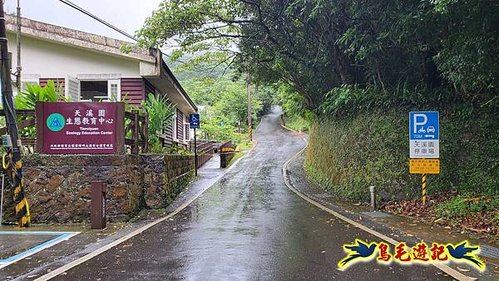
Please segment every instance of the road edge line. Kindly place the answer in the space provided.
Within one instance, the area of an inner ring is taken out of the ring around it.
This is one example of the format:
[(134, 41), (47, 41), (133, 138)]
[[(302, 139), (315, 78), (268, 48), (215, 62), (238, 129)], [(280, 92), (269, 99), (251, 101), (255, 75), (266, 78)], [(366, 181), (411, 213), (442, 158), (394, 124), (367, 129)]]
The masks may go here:
[[(38, 234), (42, 232), (27, 232), (20, 235), (28, 235), (32, 233), (36, 233), (33, 235), (42, 235), (46, 234), (51, 236), (52, 234), (57, 235), (56, 237), (40, 244), (26, 250), (20, 253), (5, 259), (0, 259), (0, 270), (12, 264), (21, 260), (29, 257), (41, 251), (49, 248), (69, 239), (75, 236), (81, 232), (47, 232), (49, 231)], [(15, 235), (19, 235), (20, 234), (13, 231), (6, 231), (11, 232)]]
[[(303, 193), (294, 188), (289, 179), (287, 168), (290, 162), (296, 158), (304, 151), (308, 148), (308, 141), (304, 140), (306, 144), (305, 147), (298, 152), (283, 164), (282, 170), (284, 183), (290, 190), (303, 199), (309, 203), (326, 212), (331, 214), (340, 219), (360, 229), (365, 231), (370, 234), (375, 236), (395, 246), (400, 242), (388, 236), (376, 231), (371, 229), (366, 226), (359, 223), (335, 211), (330, 209), (318, 202), (309, 197)], [(431, 264), (443, 272), (447, 274), (453, 278), (460, 281), (468, 281), (477, 280), (477, 279), (465, 275), (445, 264)], [(287, 128), (281, 124), (286, 130)]]
[(280, 118), (280, 123), (281, 127), (285, 129), (286, 130), (299, 134), (303, 133), (286, 126), (284, 123), (284, 122), (283, 118)]
[(201, 196), (205, 192), (218, 182), (225, 175), (233, 169), (241, 160), (245, 158), (247, 154), (242, 157), (236, 160), (236, 162), (227, 169), (225, 173), (220, 176), (214, 183), (207, 188), (199, 192), (192, 198), (186, 202), (185, 202), (171, 213), (164, 217), (156, 220), (143, 226), (124, 236), (89, 253), (50, 272), (33, 280), (35, 281), (46, 281), (58, 276), (63, 273), (73, 268), (98, 256), (103, 253), (136, 236), (147, 230), (152, 227), (173, 217), (184, 209)]

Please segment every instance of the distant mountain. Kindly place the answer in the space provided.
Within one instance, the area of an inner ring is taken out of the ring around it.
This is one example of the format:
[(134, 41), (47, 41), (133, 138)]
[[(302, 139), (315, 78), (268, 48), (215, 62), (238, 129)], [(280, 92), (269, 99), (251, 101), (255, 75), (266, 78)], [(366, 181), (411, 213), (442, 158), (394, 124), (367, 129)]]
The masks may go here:
[(235, 71), (231, 68), (227, 68), (226, 64), (218, 65), (214, 65), (206, 64), (200, 65), (195, 68), (191, 70), (187, 70), (182, 68), (183, 63), (193, 57), (185, 57), (180, 60), (173, 62), (169, 57), (164, 55), (163, 59), (171, 69), (175, 76), (180, 82), (189, 80), (195, 78), (204, 77), (217, 78), (223, 76), (230, 78), (235, 75)]

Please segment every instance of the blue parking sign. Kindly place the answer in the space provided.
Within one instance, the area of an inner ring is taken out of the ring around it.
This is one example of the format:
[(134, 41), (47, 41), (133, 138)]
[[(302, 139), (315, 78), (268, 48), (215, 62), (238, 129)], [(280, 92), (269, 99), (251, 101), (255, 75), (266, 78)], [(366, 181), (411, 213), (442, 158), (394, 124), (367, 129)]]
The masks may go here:
[(189, 117), (190, 128), (193, 129), (199, 129), (200, 127), (200, 115), (196, 113), (192, 114), (190, 114)]
[(439, 113), (435, 111), (417, 111), (409, 113), (409, 140), (439, 140)]
[(409, 129), (410, 157), (411, 159), (422, 158), (439, 158), (439, 113), (435, 111), (418, 111), (409, 113)]

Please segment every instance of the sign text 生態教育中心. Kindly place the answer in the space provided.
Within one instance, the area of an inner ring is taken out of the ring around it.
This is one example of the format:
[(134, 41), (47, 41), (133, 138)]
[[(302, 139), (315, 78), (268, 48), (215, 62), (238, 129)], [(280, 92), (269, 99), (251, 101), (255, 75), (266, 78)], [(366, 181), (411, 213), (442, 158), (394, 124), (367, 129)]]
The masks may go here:
[(118, 122), (117, 117), (117, 106), (124, 106), (120, 103), (108, 103), (76, 102), (74, 103), (46, 103), (42, 104), (43, 119), (45, 123), (43, 127), (43, 145), (42, 149), (43, 153), (54, 154), (112, 154), (117, 152), (117, 145), (116, 130)]

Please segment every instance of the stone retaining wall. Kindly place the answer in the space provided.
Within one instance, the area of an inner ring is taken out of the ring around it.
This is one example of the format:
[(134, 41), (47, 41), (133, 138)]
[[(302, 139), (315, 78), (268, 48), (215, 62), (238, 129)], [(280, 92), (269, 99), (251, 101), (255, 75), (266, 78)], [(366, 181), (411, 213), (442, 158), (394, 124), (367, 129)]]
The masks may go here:
[(142, 155), (142, 164), (144, 175), (145, 205), (149, 208), (159, 208), (167, 206), (185, 186), (182, 182), (188, 181), (193, 177), (194, 161), (194, 157), (190, 156), (162, 155)]
[[(125, 221), (131, 218), (142, 208), (157, 208), (166, 207), (177, 194), (183, 189), (190, 178), (194, 165), (194, 158), (190, 156), (164, 155), (46, 155), (35, 154), (24, 157), (24, 180), (32, 216), (32, 222), (37, 223), (54, 222), (58, 223), (77, 222), (88, 222), (90, 217), (90, 186), (92, 181), (104, 181), (107, 186), (107, 203), (106, 212), (110, 221)], [(4, 198), (4, 220), (14, 221), (14, 209), (11, 190), (6, 190)]]
[(230, 141), (225, 143), (220, 146), (220, 167), (223, 168), (227, 168), (231, 160), (234, 158), (235, 154), (235, 150), (236, 146)]

